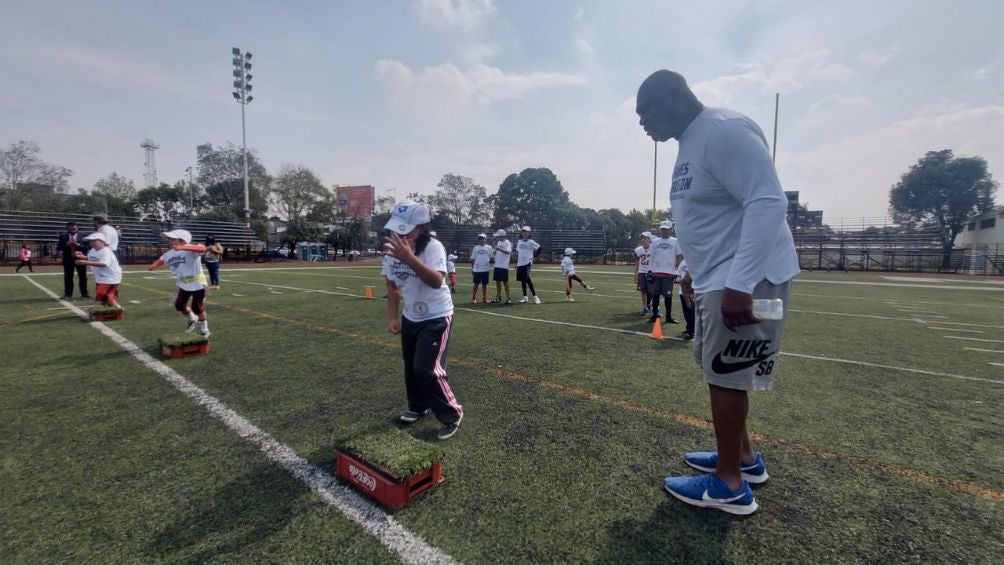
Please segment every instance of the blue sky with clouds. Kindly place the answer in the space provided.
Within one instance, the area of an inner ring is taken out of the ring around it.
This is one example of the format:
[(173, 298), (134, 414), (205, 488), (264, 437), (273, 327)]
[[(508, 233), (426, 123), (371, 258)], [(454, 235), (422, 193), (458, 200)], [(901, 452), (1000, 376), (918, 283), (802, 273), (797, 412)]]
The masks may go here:
[[(777, 164), (782, 183), (831, 218), (884, 215), (889, 186), (926, 151), (946, 148), (986, 158), (998, 181), (1004, 176), (1004, 47), (999, 31), (1004, 5), (1000, 0), (847, 2), (760, 0), (756, 2), (412, 0), (313, 2), (69, 2), (0, 0), (0, 145), (23, 139), (39, 142), (46, 160), (74, 169), (71, 186), (87, 188), (112, 170), (143, 183), (143, 137), (156, 139), (159, 180), (174, 182), (194, 163), (197, 143), (240, 142), (240, 111), (230, 94), (230, 48), (236, 45), (254, 53), (254, 102), (248, 107), (248, 141), (272, 172), (285, 163), (310, 166), (326, 184), (375, 184), (379, 193), (431, 192), (445, 171), (473, 176), (493, 193), (506, 175), (529, 166), (547, 166), (556, 172), (575, 203), (594, 208), (650, 208), (652, 197), (652, 144), (638, 127), (632, 101), (638, 84), (653, 70), (669, 67), (684, 74), (705, 105), (730, 107), (754, 118), (771, 138), (775, 92), (782, 93)], [(665, 208), (675, 141), (660, 145), (659, 206)]]

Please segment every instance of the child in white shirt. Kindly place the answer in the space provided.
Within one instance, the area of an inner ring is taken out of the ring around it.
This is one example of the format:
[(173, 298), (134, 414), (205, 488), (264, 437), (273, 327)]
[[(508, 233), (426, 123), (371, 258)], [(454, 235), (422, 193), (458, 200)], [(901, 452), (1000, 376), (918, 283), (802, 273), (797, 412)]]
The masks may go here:
[(596, 290), (583, 281), (575, 272), (572, 256), (577, 253), (574, 249), (569, 247), (564, 250), (564, 257), (561, 263), (561, 268), (565, 276), (566, 282), (566, 302), (575, 302), (571, 295), (572, 293), (572, 280), (576, 281), (585, 289), (589, 292)]
[[(171, 248), (151, 265), (149, 270), (153, 271), (167, 264), (173, 276), (177, 278), (177, 292), (175, 302), (175, 309), (187, 317), (186, 332), (193, 332), (198, 324), (201, 335), (209, 338), (208, 316), (204, 305), (206, 290), (208, 283), (202, 268), (201, 255), (205, 253), (206, 246), (198, 244), (191, 244), (192, 236), (187, 230), (177, 229), (164, 233)], [(187, 304), (191, 298), (191, 307)]]

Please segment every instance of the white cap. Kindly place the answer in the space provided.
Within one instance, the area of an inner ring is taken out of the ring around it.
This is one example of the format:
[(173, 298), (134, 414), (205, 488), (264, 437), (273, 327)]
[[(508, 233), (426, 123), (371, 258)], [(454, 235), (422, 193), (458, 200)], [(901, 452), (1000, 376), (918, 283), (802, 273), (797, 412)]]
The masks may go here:
[(449, 254), (447, 258), (448, 260), (453, 261), (457, 259), (458, 257), (458, 256), (453, 254)]
[(526, 225), (524, 225), (521, 229), (521, 231), (528, 231), (526, 232), (532, 231), (530, 226)]
[(575, 254), (576, 252), (573, 248), (569, 247), (566, 247), (563, 254), (567, 256)]
[(431, 221), (431, 211), (428, 206), (409, 200), (405, 200), (395, 204), (390, 218), (384, 228), (391, 230), (401, 235), (409, 234), (417, 225), (426, 224)]
[(184, 240), (186, 244), (191, 242), (192, 236), (190, 232), (186, 230), (182, 229), (176, 229), (167, 232), (163, 232), (163, 235), (168, 238), (175, 239), (179, 239)]
[(653, 234), (649, 231), (645, 231), (641, 233), (641, 236), (647, 238), (651, 239), (653, 238)]
[(92, 240), (99, 240), (107, 243), (107, 240), (103, 233), (95, 232), (85, 237), (84, 239), (89, 241)]
[(503, 237), (507, 235), (507, 231), (503, 229), (499, 229), (494, 233), (494, 237)]
[(662, 229), (672, 229), (674, 225), (673, 221), (667, 220), (663, 220), (660, 224), (659, 228)]
[(434, 231), (430, 231), (430, 236), (433, 237), (437, 237), (438, 239), (438, 236), (437, 232), (433, 230)]
[(477, 236), (480, 240), (480, 238), (484, 238), (487, 239), (487, 237), (485, 233), (481, 233)]

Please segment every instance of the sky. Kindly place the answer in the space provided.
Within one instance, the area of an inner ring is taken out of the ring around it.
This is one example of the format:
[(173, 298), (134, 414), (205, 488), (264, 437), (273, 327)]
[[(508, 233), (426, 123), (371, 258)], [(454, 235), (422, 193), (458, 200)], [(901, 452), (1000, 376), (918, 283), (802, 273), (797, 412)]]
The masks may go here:
[[(890, 187), (928, 150), (953, 149), (958, 156), (982, 156), (999, 182), (1004, 176), (1004, 47), (999, 28), (1004, 19), (1004, 2), (997, 0), (929, 1), (736, 1), (388, 0), (192, 2), (0, 0), (0, 147), (28, 139), (41, 145), (43, 160), (73, 169), (72, 188), (91, 188), (96, 180), (115, 171), (143, 186), (143, 138), (156, 140), (158, 180), (172, 183), (185, 177), (199, 143), (241, 143), (240, 105), (231, 98), (231, 47), (253, 52), (254, 100), (247, 108), (247, 141), (271, 173), (288, 164), (309, 166), (326, 185), (373, 184), (379, 196), (434, 192), (443, 173), (469, 175), (493, 193), (506, 176), (528, 167), (548, 167), (558, 176), (573, 202), (589, 208), (651, 209), (653, 197), (653, 143), (639, 127), (633, 101), (639, 83), (654, 70), (668, 68), (682, 73), (705, 106), (725, 106), (753, 118), (772, 142), (775, 93), (780, 94), (776, 167), (785, 190), (796, 190), (811, 209), (823, 209), (825, 220), (884, 216)], [(656, 206), (666, 209), (676, 141), (659, 144)]]

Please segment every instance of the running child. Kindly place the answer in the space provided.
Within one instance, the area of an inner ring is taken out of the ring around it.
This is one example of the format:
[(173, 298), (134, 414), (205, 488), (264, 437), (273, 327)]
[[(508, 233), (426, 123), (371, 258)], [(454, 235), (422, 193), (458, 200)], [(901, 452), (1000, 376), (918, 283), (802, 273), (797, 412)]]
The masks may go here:
[(455, 262), (458, 256), (450, 253), (447, 257), (447, 274), (449, 282), (450, 293), (455, 295), (456, 277), (456, 267)]
[(641, 313), (642, 316), (648, 315), (650, 311), (649, 281), (650, 263), (649, 249), (652, 237), (650, 232), (646, 231), (641, 234), (641, 241), (639, 246), (635, 248), (634, 252), (637, 258), (635, 277), (636, 288), (640, 293), (643, 307)]
[(471, 302), (473, 304), (477, 304), (477, 296), (478, 286), (481, 285), (482, 289), (482, 299), (483, 303), (488, 303), (488, 298), (487, 300), (489, 267), (492, 258), (493, 248), (486, 244), (487, 238), (486, 234), (482, 233), (478, 235), (478, 243), (472, 250), (471, 254), (473, 282), (473, 288)]
[[(388, 292), (388, 329), (391, 334), (401, 334), (404, 361), (406, 392), (408, 405), (400, 420), (404, 424), (414, 423), (431, 410), (442, 425), (438, 433), (439, 440), (448, 439), (456, 433), (463, 418), (463, 410), (452, 392), (447, 376), (447, 350), (453, 314), (452, 298), (444, 280), (447, 273), (445, 247), (430, 235), (431, 210), (426, 205), (407, 200), (396, 204), (385, 228), (393, 231), (385, 240), (384, 251), (395, 260), (389, 267), (389, 284), (401, 292)], [(398, 314), (403, 299), (403, 313)]]
[(107, 242), (106, 236), (100, 232), (89, 234), (85, 240), (90, 242), (91, 248), (86, 255), (79, 251), (75, 253), (75, 265), (80, 266), (89, 266), (94, 276), (96, 285), (95, 300), (103, 305), (117, 308), (121, 308), (117, 301), (117, 293), (118, 287), (121, 283), (122, 271), (117, 258)]
[(591, 292), (595, 289), (584, 282), (575, 272), (572, 256), (577, 252), (572, 248), (569, 247), (564, 249), (564, 257), (561, 263), (561, 268), (564, 274), (566, 281), (566, 302), (575, 302), (571, 295), (572, 293), (572, 280), (577, 281), (586, 291)]
[[(198, 327), (202, 336), (210, 337), (207, 315), (204, 302), (208, 284), (202, 268), (201, 256), (206, 250), (205, 245), (191, 244), (192, 236), (187, 230), (177, 229), (162, 234), (167, 237), (170, 249), (149, 267), (150, 272), (167, 264), (171, 273), (177, 280), (177, 291), (174, 305), (176, 310), (182, 313), (188, 320), (185, 332), (193, 332)], [(191, 306), (187, 305), (191, 299)]]
[(33, 272), (33, 268), (31, 263), (31, 259), (32, 253), (26, 244), (23, 244), (20, 253), (20, 262), (18, 266), (15, 270), (16, 273), (20, 271), (20, 269), (26, 266), (28, 267), (30, 272)]

